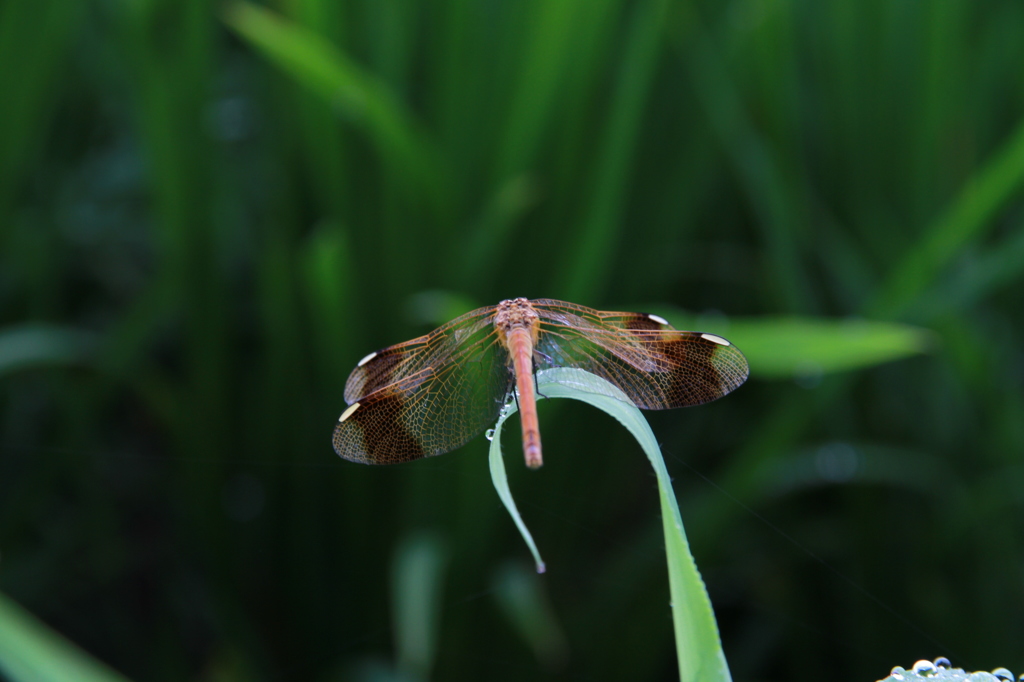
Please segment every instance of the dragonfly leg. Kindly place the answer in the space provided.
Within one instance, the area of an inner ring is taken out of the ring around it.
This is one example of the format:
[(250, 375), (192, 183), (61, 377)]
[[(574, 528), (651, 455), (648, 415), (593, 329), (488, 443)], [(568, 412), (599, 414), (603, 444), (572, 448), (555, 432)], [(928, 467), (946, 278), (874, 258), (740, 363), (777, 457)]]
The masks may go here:
[(536, 365), (534, 365), (533, 370), (533, 378), (536, 392), (537, 396), (541, 398), (547, 399), (549, 397), (539, 391), (539, 384), (537, 378), (537, 373), (538, 371)]

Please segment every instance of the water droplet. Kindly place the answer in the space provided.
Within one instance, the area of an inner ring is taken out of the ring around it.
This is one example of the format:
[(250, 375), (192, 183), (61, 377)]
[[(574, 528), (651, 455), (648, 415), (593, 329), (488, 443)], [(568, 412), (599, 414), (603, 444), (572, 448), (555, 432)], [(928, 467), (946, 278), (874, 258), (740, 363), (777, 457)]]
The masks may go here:
[(945, 657), (937, 657), (933, 662), (937, 668), (942, 669), (951, 669), (951, 663), (949, 659)]
[(912, 668), (913, 673), (922, 677), (933, 677), (936, 673), (936, 666), (932, 661), (926, 660), (917, 660), (914, 664)]
[(1005, 668), (1001, 667), (993, 670), (991, 674), (998, 679), (1004, 682), (1014, 682), (1014, 677), (1012, 672)]
[(484, 435), (485, 435), (485, 437), (488, 441), (492, 441), (495, 433), (495, 429), (491, 428), (486, 431)]
[(896, 666), (891, 669), (890, 673), (890, 677), (896, 680), (904, 680), (903, 672), (904, 673), (906, 672), (904, 668), (900, 666)]
[(503, 405), (499, 413), (499, 419), (506, 418), (514, 411), (517, 410), (517, 404), (514, 398), (514, 394), (510, 394), (507, 398), (506, 402)]

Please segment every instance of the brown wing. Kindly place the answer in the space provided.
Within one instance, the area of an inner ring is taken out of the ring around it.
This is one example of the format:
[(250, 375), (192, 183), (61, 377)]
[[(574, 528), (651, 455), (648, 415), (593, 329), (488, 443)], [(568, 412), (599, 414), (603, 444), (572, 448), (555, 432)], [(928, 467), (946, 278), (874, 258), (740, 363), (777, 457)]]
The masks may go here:
[(507, 362), (507, 352), (499, 341), (493, 325), (494, 306), (471, 312), (422, 337), (378, 351), (361, 360), (346, 382), (345, 399), (351, 405), (342, 415), (334, 432), (333, 443), (335, 451), (344, 459), (371, 464), (390, 464), (441, 454), (461, 446), (495, 421), (511, 389), (512, 381)]
[(703, 404), (724, 396), (742, 384), (748, 376), (748, 366), (743, 354), (723, 338), (707, 333), (675, 330), (658, 316), (636, 313), (604, 312), (561, 301), (543, 299), (531, 301), (540, 318), (540, 333), (535, 356), (536, 368), (561, 367), (579, 368), (603, 378), (620, 388), (641, 409), (664, 409)]

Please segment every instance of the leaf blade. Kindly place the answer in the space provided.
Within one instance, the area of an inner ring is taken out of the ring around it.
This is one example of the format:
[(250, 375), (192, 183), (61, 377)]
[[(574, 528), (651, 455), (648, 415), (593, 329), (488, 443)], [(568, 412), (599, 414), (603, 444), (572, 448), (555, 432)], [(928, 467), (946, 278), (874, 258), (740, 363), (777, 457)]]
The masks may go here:
[[(585, 402), (607, 413), (627, 428), (641, 446), (654, 468), (658, 481), (672, 605), (672, 610), (680, 677), (685, 682), (710, 681), (731, 682), (731, 677), (721, 644), (716, 621), (706, 589), (691, 555), (669, 475), (653, 432), (639, 410), (611, 383), (578, 369), (558, 368), (537, 372), (537, 388), (548, 398), (571, 398)], [(495, 430), (491, 448), (493, 465), (495, 451), (500, 461), (500, 426), (516, 409), (514, 401), (502, 412)], [(534, 543), (516, 511), (512, 516), (538, 561), (538, 556)], [(498, 491), (511, 514), (514, 507), (506, 480), (502, 480), (505, 489)]]
[(0, 669), (14, 682), (59, 682), (70, 679), (86, 682), (128, 682), (125, 678), (89, 655), (48, 627), (5, 595), (0, 594)]

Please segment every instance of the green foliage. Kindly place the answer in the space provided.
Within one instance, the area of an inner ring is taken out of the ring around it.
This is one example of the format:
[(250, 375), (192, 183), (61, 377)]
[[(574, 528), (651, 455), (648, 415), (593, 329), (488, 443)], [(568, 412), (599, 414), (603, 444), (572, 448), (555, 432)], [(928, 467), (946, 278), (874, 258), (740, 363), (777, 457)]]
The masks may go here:
[[(655, 436), (641, 413), (621, 391), (602, 379), (577, 369), (555, 369), (537, 373), (537, 391), (548, 398), (572, 398), (589, 404), (608, 413), (627, 429), (644, 451), (657, 477), (667, 560), (679, 677), (682, 682), (713, 681), (731, 681), (710, 601), (689, 549), (673, 487)], [(490, 448), (491, 469), (495, 487), (535, 558), (538, 574), (545, 570), (532, 538), (525, 526), (509, 492), (501, 451), (501, 429), (506, 419), (516, 411), (514, 402), (501, 415), (494, 430)]]
[(227, 15), (228, 23), (295, 79), (308, 88), (345, 118), (362, 127), (374, 142), (380, 155), (394, 169), (411, 175), (414, 182), (424, 186), (418, 190), (428, 199), (438, 199), (447, 192), (446, 183), (440, 182), (443, 172), (428, 142), (416, 131), (411, 117), (383, 84), (364, 72), (329, 42), (313, 31), (289, 24), (269, 11), (252, 4), (239, 2), (229, 8)]
[(393, 598), (393, 618), (397, 669), (411, 679), (429, 679), (437, 646), (444, 558), (445, 553), (442, 545), (435, 537), (426, 534), (410, 538), (398, 546), (393, 566), (392, 586)]
[(685, 324), (675, 323), (675, 316), (669, 316), (677, 328), (694, 328), (723, 335), (742, 349), (750, 365), (752, 374), (759, 378), (794, 378), (805, 381), (817, 381), (825, 374), (864, 368), (913, 355), (928, 350), (930, 338), (926, 330), (907, 325), (854, 319), (834, 320), (815, 318), (736, 318), (723, 322), (712, 318), (687, 320)]
[[(671, 679), (677, 672), (653, 485), (621, 428), (573, 401), (540, 401), (546, 465), (536, 474), (511, 465), (507, 475), (548, 563), (527, 617), (508, 605), (518, 582), (496, 577), (523, 549), (486, 479), (483, 437), (450, 455), (391, 469), (340, 463), (328, 443), (349, 370), (370, 350), (415, 337), (462, 311), (512, 296), (564, 298), (596, 308), (659, 311), (678, 325), (725, 335), (750, 356), (753, 378), (731, 397), (698, 409), (647, 415), (658, 435), (736, 679), (810, 680), (842, 659), (849, 679), (880, 679), (894, 664), (950, 651), (981, 668), (1018, 650), (1024, 626), (1009, 617), (964, 629), (979, 614), (1021, 610), (1020, 454), (1023, 450), (1024, 94), (1024, 8), (1018, 2), (668, 2), (664, 0), (315, 0), (221, 4), (202, 0), (2, 1), (0, 20), (0, 589), (76, 644), (131, 679), (369, 679), (428, 671), (437, 679)], [(402, 601), (393, 573), (422, 560), (436, 572), (423, 602)], [(441, 555), (395, 553), (406, 537), (436, 537)]]
[(94, 353), (96, 341), (91, 335), (77, 330), (55, 328), (38, 325), (24, 325), (19, 327), (0, 330), (0, 377), (13, 372), (39, 367), (47, 367), (82, 364)]
[(70, 680), (85, 682), (121, 682), (125, 679), (96, 661), (38, 621), (7, 597), (0, 594), (0, 669), (7, 679), (17, 682), (63, 682)]

